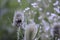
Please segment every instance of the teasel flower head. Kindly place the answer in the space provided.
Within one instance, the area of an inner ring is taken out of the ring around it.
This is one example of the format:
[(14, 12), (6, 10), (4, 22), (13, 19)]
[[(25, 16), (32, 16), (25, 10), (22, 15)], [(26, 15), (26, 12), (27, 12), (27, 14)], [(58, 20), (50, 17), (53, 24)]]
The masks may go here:
[(24, 20), (24, 13), (21, 11), (16, 11), (14, 14), (12, 26), (17, 26), (18, 28), (21, 24), (22, 26), (22, 24)]

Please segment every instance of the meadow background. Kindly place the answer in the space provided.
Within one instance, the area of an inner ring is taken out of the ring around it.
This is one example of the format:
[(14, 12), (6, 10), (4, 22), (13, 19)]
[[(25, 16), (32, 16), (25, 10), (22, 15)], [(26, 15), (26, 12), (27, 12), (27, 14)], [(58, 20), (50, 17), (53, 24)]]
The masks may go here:
[[(52, 24), (54, 24), (60, 22), (60, 0), (0, 0), (0, 40), (17, 40), (17, 27), (13, 27), (12, 24), (14, 14), (16, 10), (24, 10), (25, 20), (26, 23), (29, 24), (29, 22), (34, 20), (34, 22), (38, 25), (40, 25), (39, 31), (37, 36), (35, 37), (39, 39), (37, 40), (51, 40), (52, 39), (51, 34), (51, 30), (53, 26)], [(21, 40), (22, 36), (21, 37), (20, 35), (20, 40)], [(22, 35), (22, 33), (20, 34)]]

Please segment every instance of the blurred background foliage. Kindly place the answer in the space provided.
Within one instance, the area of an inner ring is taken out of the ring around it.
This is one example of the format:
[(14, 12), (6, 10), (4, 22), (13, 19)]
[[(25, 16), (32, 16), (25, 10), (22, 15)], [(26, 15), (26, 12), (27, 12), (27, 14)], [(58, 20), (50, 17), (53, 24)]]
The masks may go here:
[[(57, 20), (54, 21), (54, 19), (51, 19), (51, 20), (49, 18), (53, 14), (53, 17), (54, 15), (57, 15), (58, 17), (60, 17), (60, 0), (20, 0), (21, 2), (18, 2), (18, 0), (0, 0), (0, 40), (17, 40), (17, 34), (16, 33), (17, 31), (16, 30), (18, 29), (16, 27), (12, 27), (12, 20), (13, 20), (13, 17), (16, 10), (25, 10), (25, 16), (26, 18), (25, 21), (28, 23), (29, 23), (30, 19), (34, 19), (34, 21), (36, 24), (41, 24), (42, 26), (46, 24), (43, 24), (43, 22), (42, 22), (43, 20), (46, 21), (46, 23), (49, 23), (52, 24), (57, 21), (58, 22), (60, 19), (58, 18)], [(44, 34), (43, 28), (41, 29), (42, 30), (42, 33), (40, 33), (37, 35), (42, 34), (42, 36), (41, 37), (43, 37), (47, 33), (49, 35), (50, 30), (49, 32), (47, 32)], [(56, 6), (53, 5), (56, 1), (59, 1), (59, 3)], [(56, 11), (56, 10), (54, 10), (54, 7), (56, 7), (56, 8), (59, 7), (59, 9), (58, 10), (59, 12)], [(28, 10), (27, 11), (24, 9), (31, 8)], [(45, 40), (51, 40), (48, 38), (45, 39)], [(40, 17), (39, 19), (38, 17)], [(44, 40), (44, 39), (41, 39)], [(29, 13), (31, 13), (29, 14)], [(36, 13), (34, 14), (34, 13)], [(27, 16), (29, 16), (27, 17)], [(40, 38), (39, 39), (40, 40)], [(48, 14), (47, 13), (48, 13)], [(47, 26), (47, 25), (46, 25)], [(42, 33), (43, 33), (43, 34)], [(43, 35), (44, 34), (44, 35)]]

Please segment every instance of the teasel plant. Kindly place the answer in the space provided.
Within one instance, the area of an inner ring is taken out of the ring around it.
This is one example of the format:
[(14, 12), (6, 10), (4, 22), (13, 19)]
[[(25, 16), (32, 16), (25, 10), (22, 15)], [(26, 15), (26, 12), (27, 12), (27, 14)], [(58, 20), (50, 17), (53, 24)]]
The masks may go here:
[(24, 18), (24, 13), (23, 12), (18, 10), (17, 12), (16, 10), (13, 18), (13, 22), (12, 25), (16, 27), (17, 27), (17, 40), (18, 40), (22, 39), (20, 37), (21, 35), (23, 40), (23, 35), (21, 34), (24, 34), (20, 32), (23, 32), (24, 28), (23, 24)]
[[(38, 28), (38, 26), (34, 23), (36, 22), (31, 22), (24, 27), (24, 23), (23, 25), (24, 21), (24, 13), (19, 11), (16, 11), (13, 18), (13, 24), (12, 25), (16, 27), (17, 27), (17, 40), (31, 40), (35, 40), (37, 34)], [(21, 34), (21, 32), (22, 32), (22, 33)], [(22, 36), (22, 39), (21, 38)]]

